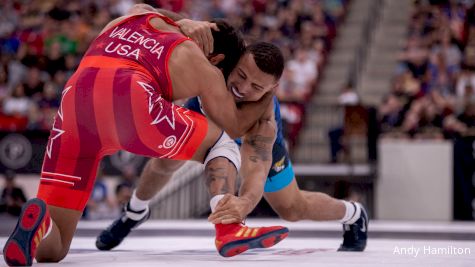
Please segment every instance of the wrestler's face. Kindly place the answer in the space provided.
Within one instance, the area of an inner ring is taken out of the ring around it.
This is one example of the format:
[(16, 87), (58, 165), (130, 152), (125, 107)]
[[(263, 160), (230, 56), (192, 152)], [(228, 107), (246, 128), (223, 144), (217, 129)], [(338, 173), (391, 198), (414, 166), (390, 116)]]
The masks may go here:
[(227, 87), (233, 95), (236, 102), (251, 101), (258, 101), (263, 95), (276, 87), (278, 83), (274, 76), (261, 71), (254, 61), (254, 56), (250, 53), (245, 53), (240, 59), (238, 63), (229, 76), (227, 82)]

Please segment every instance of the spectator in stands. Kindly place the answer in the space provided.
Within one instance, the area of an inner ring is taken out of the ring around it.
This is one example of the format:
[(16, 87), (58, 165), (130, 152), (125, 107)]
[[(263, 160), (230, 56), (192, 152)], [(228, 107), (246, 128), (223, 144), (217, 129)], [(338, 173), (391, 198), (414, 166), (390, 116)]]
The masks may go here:
[(285, 68), (283, 74), (279, 83), (279, 86), (276, 93), (277, 96), (281, 102), (293, 102), (302, 103), (306, 100), (306, 95), (304, 91), (299, 90), (298, 87), (293, 78), (293, 75), (291, 71)]
[(456, 116), (452, 114), (446, 117), (443, 123), (443, 127), (444, 131), (446, 137), (454, 139), (462, 137), (468, 135), (475, 136), (475, 102), (472, 100), (465, 102), (464, 110), (460, 115)]
[[(209, 10), (209, 14), (211, 18), (225, 18), (226, 16), (226, 15), (222, 7), (221, 1), (217, 0), (213, 0), (211, 4), (211, 8)], [(229, 2), (233, 2), (231, 1), (226, 1)]]
[(32, 103), (30, 99), (25, 95), (24, 86), (23, 84), (18, 84), (14, 89), (11, 95), (6, 97), (3, 104), (3, 113), (6, 115), (18, 117), (27, 117), (29, 109)]
[(404, 106), (404, 102), (394, 94), (389, 94), (385, 100), (383, 100), (383, 104), (380, 106), (378, 111), (380, 128), (383, 133), (387, 133), (393, 129), (401, 126), (404, 118), (405, 113)]
[(38, 106), (42, 109), (51, 108), (59, 108), (60, 104), (58, 87), (56, 87), (54, 83), (50, 82), (46, 84), (45, 84), (43, 92), (40, 97), (38, 102)]
[(322, 66), (324, 62), (325, 49), (325, 44), (323, 40), (321, 39), (316, 39), (315, 41), (314, 39), (312, 46), (308, 51), (308, 55), (311, 60), (315, 62), (317, 66), (317, 70), (322, 67)]
[[(37, 112), (37, 114), (41, 114), (36, 121), (38, 123), (32, 128), (31, 125), (35, 120), (33, 118), (34, 114), (30, 113), (29, 120), (30, 120), (30, 128), (34, 129), (38, 129), (47, 130), (52, 128), (55, 116), (60, 105), (60, 100), (58, 90), (57, 92), (58, 86), (57, 88), (53, 82), (49, 82), (44, 86), (44, 90), (42, 96), (37, 103), (37, 108), (30, 109), (31, 112)], [(59, 76), (59, 72), (55, 74)]]
[(8, 86), (8, 73), (7, 66), (3, 64), (0, 64), (0, 106), (4, 99), (10, 94)]
[(43, 128), (44, 124), (43, 125), (44, 119), (44, 114), (40, 112), (40, 110), (36, 103), (33, 104), (29, 106), (31, 107), (28, 109), (27, 121), (26, 130), (36, 130), (41, 129), (45, 130), (47, 129)]
[(65, 71), (66, 69), (66, 60), (62, 52), (61, 44), (59, 41), (55, 41), (49, 46), (47, 55), (46, 57), (45, 70), (49, 73), (50, 77), (54, 77), (57, 71)]
[(26, 76), (26, 67), (18, 60), (14, 59), (10, 59), (7, 65), (7, 71), (8, 75), (7, 82), (7, 86), (11, 92), (13, 89), (17, 84), (24, 82), (23, 81), (24, 76)]
[(285, 68), (283, 77), (278, 88), (277, 95), (281, 102), (281, 112), (282, 118), (285, 124), (286, 134), (288, 138), (290, 148), (293, 148), (297, 141), (298, 134), (303, 124), (303, 117), (305, 113), (305, 104), (312, 91), (312, 90), (316, 83), (317, 75), (317, 62), (308, 56), (308, 54), (306, 50), (299, 48), (296, 52), (296, 58), (288, 61)]
[[(328, 136), (330, 141), (330, 163), (338, 163), (338, 153), (344, 149), (343, 141), (344, 129), (344, 125), (340, 125), (335, 127), (328, 132)], [(349, 83), (342, 89), (338, 99), (338, 103), (343, 109), (348, 106), (355, 106), (360, 104), (359, 97), (351, 83)]]
[[(112, 0), (111, 2), (111, 6), (110, 11), (113, 16), (117, 16), (117, 17), (125, 15), (128, 11), (132, 8), (136, 1), (130, 0)], [(174, 2), (180, 2), (178, 1), (174, 0), (176, 1)]]
[(407, 46), (404, 52), (400, 55), (400, 59), (403, 63), (405, 67), (410, 70), (414, 78), (419, 79), (417, 78), (421, 78), (425, 75), (428, 65), (428, 60), (427, 62), (429, 51), (424, 46), (421, 42), (421, 38), (417, 36), (413, 36), (408, 39)]
[[(67, 54), (65, 58), (65, 64), (66, 70), (64, 74), (65, 76), (61, 85), (65, 85), (64, 84), (68, 78), (72, 75), (78, 64), (76, 56), (73, 55), (75, 54)], [(57, 79), (58, 79), (55, 74), (55, 78), (53, 79), (57, 80)]]
[[(6, 3), (2, 3), (2, 7), (0, 10), (0, 38), (4, 38), (8, 40), (12, 35), (12, 34), (16, 29), (18, 25), (19, 17), (19, 13), (15, 12), (12, 1), (6, 1)], [(10, 45), (14, 44), (8, 41), (4, 43), (0, 43), (2, 52), (12, 53), (15, 49)]]
[(292, 100), (302, 102), (308, 97), (316, 81), (318, 73), (317, 66), (317, 62), (313, 60), (308, 56), (308, 52), (303, 49), (298, 49), (295, 54), (295, 58), (288, 61), (286, 65), (286, 69), (289, 73), (290, 79), (294, 86), (292, 90), (293, 99), (289, 99)]
[(459, 72), (461, 68), (462, 58), (462, 53), (460, 49), (452, 40), (451, 32), (448, 30), (444, 30), (439, 34), (441, 35), (440, 39), (432, 48), (431, 54), (441, 54), (447, 66), (448, 73), (455, 73), (455, 74)]
[(28, 69), (26, 78), (24, 84), (23, 82), (24, 93), (26, 97), (33, 98), (34, 100), (38, 100), (40, 99), (42, 94), (43, 94), (44, 84), (41, 79), (41, 72), (39, 68), (37, 67), (32, 67)]
[(428, 70), (428, 92), (434, 90), (439, 92), (444, 95), (448, 95), (453, 94), (452, 87), (451, 78), (451, 74), (448, 68), (445, 57), (439, 52), (439, 53), (431, 55), (429, 62), (427, 72)]
[(15, 180), (16, 175), (13, 171), (9, 170), (4, 173), (5, 183), (4, 188), (1, 195), (0, 204), (0, 213), (5, 212), (11, 215), (15, 216), (19, 216), (21, 211), (22, 206), (27, 200), (23, 192), (22, 188), (16, 185)]
[(355, 106), (359, 104), (360, 103), (358, 94), (357, 93), (354, 89), (353, 85), (350, 83), (345, 87), (343, 88), (338, 98), (338, 104), (344, 107), (347, 106)]
[(475, 102), (473, 101), (471, 101), (467, 103), (465, 108), (462, 114), (459, 115), (457, 119), (466, 126), (469, 127), (475, 127)]
[[(329, 45), (330, 40), (334, 38), (336, 34), (335, 25), (335, 19), (328, 15), (324, 10), (321, 2), (315, 2), (311, 7), (312, 12), (311, 13), (311, 23), (305, 26), (309, 27), (313, 33), (313, 36), (317, 38), (321, 38), (328, 42)], [(304, 34), (301, 36), (305, 36)]]
[[(472, 29), (474, 3), (452, 1), (444, 2), (418, 1), (415, 5), (415, 12), (409, 28), (409, 36), (407, 46), (400, 59), (406, 68), (402, 68), (395, 80), (393, 94), (380, 108), (380, 116), (383, 133), (395, 131), (406, 137), (423, 138), (455, 138), (470, 133), (472, 104), (475, 82), (473, 71), (475, 67), (475, 29)], [(405, 70), (410, 70), (409, 77)]]
[(434, 101), (431, 101), (425, 98), (422, 103), (422, 108), (419, 115), (418, 131), (415, 137), (425, 139), (443, 139), (444, 137), (442, 131), (442, 126), (444, 118), (443, 109), (439, 108)]
[(475, 100), (475, 94), (474, 88), (475, 90), (475, 72), (467, 68), (463, 68), (465, 69), (462, 69), (456, 83), (455, 95), (457, 99), (458, 105), (459, 106), (464, 106), (466, 100)]

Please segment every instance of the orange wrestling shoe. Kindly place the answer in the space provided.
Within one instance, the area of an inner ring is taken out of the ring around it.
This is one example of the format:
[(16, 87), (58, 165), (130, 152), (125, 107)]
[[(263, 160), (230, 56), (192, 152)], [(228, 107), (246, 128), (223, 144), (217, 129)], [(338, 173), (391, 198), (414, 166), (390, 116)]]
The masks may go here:
[(288, 228), (279, 226), (251, 228), (241, 224), (215, 224), (216, 236), (215, 244), (220, 255), (224, 257), (231, 257), (242, 253), (250, 249), (259, 248), (266, 248), (271, 247), (287, 237), (289, 232)]
[(3, 252), (4, 259), (8, 266), (31, 266), (36, 253), (36, 250), (43, 237), (49, 233), (52, 225), (48, 209), (44, 201), (35, 197), (24, 204), (17, 224), (12, 234), (11, 234), (4, 247)]

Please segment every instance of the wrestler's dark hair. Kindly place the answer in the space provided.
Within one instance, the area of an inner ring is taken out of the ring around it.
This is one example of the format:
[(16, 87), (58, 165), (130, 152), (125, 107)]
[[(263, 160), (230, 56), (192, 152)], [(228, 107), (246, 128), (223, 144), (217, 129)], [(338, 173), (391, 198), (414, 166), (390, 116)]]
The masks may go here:
[(281, 78), (284, 68), (284, 57), (281, 51), (278, 47), (271, 43), (265, 42), (257, 42), (247, 46), (245, 53), (249, 53), (253, 55), (256, 64), (260, 70), (266, 73), (274, 76), (277, 81)]
[(217, 67), (221, 69), (223, 73), (225, 79), (227, 79), (229, 75), (234, 68), (237, 64), (240, 58), (244, 53), (246, 49), (244, 39), (240, 31), (234, 27), (225, 20), (221, 19), (217, 19), (210, 22), (215, 22), (220, 31), (212, 30), (212, 33), (214, 41), (214, 48), (213, 55), (220, 54), (224, 54), (225, 56), (224, 60), (217, 64)]

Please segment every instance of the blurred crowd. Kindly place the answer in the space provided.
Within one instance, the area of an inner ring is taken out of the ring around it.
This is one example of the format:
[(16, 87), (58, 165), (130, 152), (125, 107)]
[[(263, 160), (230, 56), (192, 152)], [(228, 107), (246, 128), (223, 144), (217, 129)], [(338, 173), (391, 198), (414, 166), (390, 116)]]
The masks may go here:
[(399, 55), (400, 63), (393, 81), (391, 91), (379, 108), (379, 117), (381, 124), (381, 129), (384, 137), (399, 138), (441, 139), (446, 138), (454, 138), (474, 134), (475, 120), (475, 12), (474, 1), (426, 1), (414, 1), (414, 9), (408, 32), (405, 48)]
[(88, 220), (111, 219), (117, 218), (121, 213), (125, 205), (127, 204), (131, 197), (137, 180), (138, 180), (137, 171), (133, 165), (127, 165), (122, 168), (120, 176), (116, 179), (107, 181), (105, 178), (101, 167), (99, 168), (91, 195), (83, 213), (83, 218)]
[(16, 176), (15, 172), (8, 170), (3, 175), (4, 179), (3, 184), (3, 189), (0, 190), (1, 193), (0, 198), (0, 214), (5, 213), (14, 216), (19, 216), (20, 214), (22, 205), (27, 201), (25, 194), (21, 186), (17, 185), (15, 180)]
[[(119, 216), (124, 206), (130, 199), (137, 180), (137, 169), (132, 165), (125, 165), (121, 171), (121, 173), (117, 178), (111, 179), (106, 179), (101, 168), (98, 171), (95, 183), (89, 200), (83, 213), (83, 218), (91, 220), (104, 219), (111, 219)], [(26, 202), (28, 197), (33, 197), (25, 194), (23, 187), (24, 185), (29, 186), (28, 183), (23, 182), (23, 185), (17, 183), (16, 173), (11, 170), (6, 170), (0, 178), (0, 216), (7, 214), (13, 216), (19, 216), (21, 211), (22, 205)]]
[(283, 101), (282, 114), (286, 125), (285, 129), (291, 145), (295, 144), (302, 122), (305, 104), (315, 87), (328, 50), (336, 33), (336, 27), (345, 13), (346, 0), (205, 0), (201, 1), (183, 0), (148, 0), (143, 1), (125, 0), (87, 0), (77, 1), (55, 0), (4, 0), (0, 9), (0, 130), (14, 131), (29, 130), (49, 130), (60, 103), (60, 97), (64, 84), (74, 71), (91, 41), (110, 20), (126, 13), (135, 3), (142, 2), (177, 12), (194, 19), (205, 20), (216, 18), (226, 18), (236, 25), (241, 27), (248, 42), (258, 40), (271, 42), (277, 45), (283, 50), (287, 63), (278, 93), (279, 98)]

